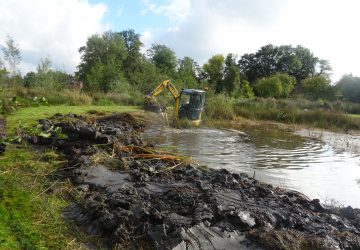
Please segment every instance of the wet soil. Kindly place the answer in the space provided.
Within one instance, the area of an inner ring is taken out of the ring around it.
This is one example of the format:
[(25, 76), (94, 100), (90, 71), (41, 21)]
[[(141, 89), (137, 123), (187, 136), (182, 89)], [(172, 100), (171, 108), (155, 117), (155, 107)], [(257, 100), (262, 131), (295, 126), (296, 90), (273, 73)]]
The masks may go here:
[[(89, 119), (72, 114), (64, 116), (60, 114), (48, 119), (38, 121), (43, 130), (52, 135), (48, 138), (30, 136), (26, 138), (29, 142), (54, 147), (67, 157), (69, 166), (58, 171), (58, 175), (73, 182), (82, 198), (64, 210), (64, 217), (75, 222), (89, 234), (102, 236), (105, 247), (123, 249), (360, 249), (360, 210), (349, 207), (335, 208), (324, 207), (317, 199), (311, 200), (299, 193), (274, 187), (260, 182), (244, 174), (232, 173), (224, 169), (216, 170), (192, 166), (187, 160), (164, 153), (142, 139), (141, 134), (144, 127), (131, 115), (124, 113), (93, 119)], [(67, 139), (59, 135), (57, 127), (61, 128)]]

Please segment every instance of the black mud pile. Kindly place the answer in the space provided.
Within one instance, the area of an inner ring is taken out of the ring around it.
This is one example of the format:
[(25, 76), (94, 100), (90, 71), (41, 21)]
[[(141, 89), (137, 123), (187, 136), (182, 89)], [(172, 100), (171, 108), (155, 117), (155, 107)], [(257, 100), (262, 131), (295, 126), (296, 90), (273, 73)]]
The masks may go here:
[[(202, 170), (175, 159), (171, 161), (141, 139), (140, 133), (143, 128), (130, 114), (119, 114), (88, 121), (84, 118), (73, 115), (69, 118), (60, 116), (39, 122), (45, 131), (53, 133), (48, 139), (28, 138), (34, 142), (52, 145), (65, 154), (69, 161), (69, 168), (60, 172), (66, 178), (70, 178), (83, 195), (81, 201), (66, 208), (64, 212), (65, 217), (74, 221), (89, 234), (101, 236), (108, 247), (122, 249), (360, 249), (360, 210), (351, 208), (325, 208), (316, 200), (310, 200), (298, 193), (280, 189), (261, 183), (243, 174), (237, 174), (224, 170)], [(61, 127), (63, 133), (68, 134), (68, 139), (62, 139), (54, 132), (56, 127)]]

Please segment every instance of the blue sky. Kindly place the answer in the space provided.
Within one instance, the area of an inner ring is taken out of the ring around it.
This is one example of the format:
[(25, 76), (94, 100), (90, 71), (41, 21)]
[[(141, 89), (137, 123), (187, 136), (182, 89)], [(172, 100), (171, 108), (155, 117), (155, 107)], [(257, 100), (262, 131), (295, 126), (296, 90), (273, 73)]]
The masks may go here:
[(266, 44), (283, 45), (302, 45), (308, 48), (319, 58), (329, 60), (333, 70), (332, 81), (336, 82), (343, 74), (352, 73), (360, 77), (360, 69), (358, 61), (360, 57), (360, 37), (358, 33), (360, 1), (355, 0), (210, 0), (57, 0), (0, 0), (0, 45), (4, 43), (7, 36), (13, 37), (18, 44), (22, 55), (21, 72), (23, 74), (35, 69), (40, 60), (48, 56), (53, 63), (53, 68), (73, 73), (80, 61), (79, 48), (85, 44), (89, 36), (109, 30), (118, 31), (133, 29), (142, 36), (143, 52), (154, 43), (164, 44), (174, 50), (179, 58), (190, 56), (202, 65), (214, 54), (234, 53), (240, 56), (245, 53), (253, 53)]
[[(147, 10), (146, 6), (144, 1), (120, 0), (112, 0), (98, 1), (92, 0), (88, 2), (93, 4), (100, 3), (105, 3), (107, 7), (107, 11), (104, 15), (103, 19), (104, 23), (109, 24), (112, 30), (119, 31), (130, 29), (135, 29), (138, 33), (142, 33), (148, 30), (165, 30), (169, 26), (169, 22), (168, 18), (163, 15), (159, 15)], [(162, 5), (168, 1), (152, 1), (153, 3)]]

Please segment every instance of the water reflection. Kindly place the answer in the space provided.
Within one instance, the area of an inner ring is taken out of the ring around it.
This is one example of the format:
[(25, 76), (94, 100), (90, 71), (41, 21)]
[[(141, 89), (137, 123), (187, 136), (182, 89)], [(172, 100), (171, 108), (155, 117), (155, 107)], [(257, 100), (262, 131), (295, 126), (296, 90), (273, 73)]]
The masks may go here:
[(251, 130), (242, 132), (233, 130), (203, 129), (177, 129), (154, 126), (147, 129), (144, 136), (159, 145), (166, 146), (171, 146), (177, 149), (179, 153), (191, 156), (201, 163), (214, 168), (225, 168), (235, 171), (245, 172), (252, 176), (255, 174), (256, 179), (275, 185), (300, 191), (312, 198), (318, 198), (324, 201), (335, 200), (344, 205), (351, 205), (360, 208), (360, 196), (356, 195), (360, 192), (360, 155), (341, 150), (336, 150), (331, 146), (319, 140), (308, 139), (297, 135), (281, 131), (258, 130)]

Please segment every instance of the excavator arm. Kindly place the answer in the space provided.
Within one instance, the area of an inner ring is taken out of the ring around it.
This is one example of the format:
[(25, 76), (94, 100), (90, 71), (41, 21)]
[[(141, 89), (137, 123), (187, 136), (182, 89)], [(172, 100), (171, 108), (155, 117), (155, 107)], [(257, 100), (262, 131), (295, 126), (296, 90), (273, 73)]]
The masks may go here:
[(171, 82), (170, 80), (166, 80), (161, 83), (146, 97), (147, 101), (155, 100), (155, 97), (165, 90), (166, 87), (172, 95), (175, 101), (174, 112), (176, 118), (178, 117), (179, 107), (179, 102), (180, 94), (176, 88)]
[(172, 95), (174, 99), (178, 99), (180, 95), (178, 91), (174, 85), (169, 81), (171, 80), (165, 80), (154, 89), (147, 97), (149, 99), (150, 99), (159, 95), (166, 87)]

